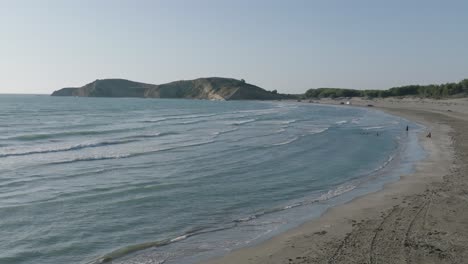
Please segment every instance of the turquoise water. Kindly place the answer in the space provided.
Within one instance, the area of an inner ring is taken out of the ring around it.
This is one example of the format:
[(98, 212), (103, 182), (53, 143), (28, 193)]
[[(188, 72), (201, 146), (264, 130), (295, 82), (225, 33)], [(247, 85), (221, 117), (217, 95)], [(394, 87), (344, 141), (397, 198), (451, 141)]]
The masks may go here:
[[(276, 102), (225, 102), (190, 100), (159, 100), (0, 95), (0, 263), (49, 263), (98, 263), (112, 258), (115, 263), (193, 263), (237, 248), (254, 244), (321, 214), (326, 208), (379, 188), (385, 183), (397, 179), (399, 174), (411, 171), (413, 162), (424, 155), (416, 140), (417, 124), (370, 109)], [(410, 124), (410, 133), (403, 131)]]

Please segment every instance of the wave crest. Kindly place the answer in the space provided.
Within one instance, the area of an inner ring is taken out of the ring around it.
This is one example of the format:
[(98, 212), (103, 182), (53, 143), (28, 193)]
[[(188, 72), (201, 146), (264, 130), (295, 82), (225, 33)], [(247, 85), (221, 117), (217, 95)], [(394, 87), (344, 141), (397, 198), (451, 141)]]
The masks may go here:
[(49, 149), (41, 149), (22, 152), (5, 153), (1, 154), (0, 153), (0, 158), (10, 157), (15, 156), (24, 156), (38, 154), (45, 154), (50, 153), (63, 152), (74, 151), (87, 148), (93, 148), (112, 145), (123, 144), (124, 144), (136, 141), (137, 140), (117, 140), (115, 141), (106, 141), (94, 143), (84, 144), (78, 144), (73, 146), (61, 148)]

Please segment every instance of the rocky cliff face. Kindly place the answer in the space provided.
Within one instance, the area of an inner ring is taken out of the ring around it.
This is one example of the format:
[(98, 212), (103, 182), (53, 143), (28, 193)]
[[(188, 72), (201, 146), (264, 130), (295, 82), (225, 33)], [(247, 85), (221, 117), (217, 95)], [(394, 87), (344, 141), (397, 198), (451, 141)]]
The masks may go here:
[(131, 97), (154, 98), (176, 98), (199, 99), (228, 100), (265, 100), (286, 99), (288, 96), (270, 92), (254, 85), (248, 84), (241, 80), (226, 78), (211, 77), (213, 78), (201, 78), (193, 80), (179, 81), (158, 85), (148, 84), (119, 79), (111, 79), (97, 80), (84, 86), (76, 88), (64, 88), (54, 92), (51, 96), (71, 96), (94, 97)]

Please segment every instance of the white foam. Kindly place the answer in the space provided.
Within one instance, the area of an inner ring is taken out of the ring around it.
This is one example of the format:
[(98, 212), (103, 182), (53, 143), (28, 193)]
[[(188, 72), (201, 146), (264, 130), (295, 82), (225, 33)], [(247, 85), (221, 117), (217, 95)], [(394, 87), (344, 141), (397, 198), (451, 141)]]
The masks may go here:
[(337, 187), (336, 189), (330, 190), (326, 193), (320, 196), (317, 200), (318, 201), (325, 201), (343, 194), (350, 191), (354, 190), (357, 186), (349, 184), (350, 185), (342, 185)]
[(375, 126), (373, 127), (369, 127), (361, 128), (364, 130), (372, 130), (386, 128), (383, 126)]
[(240, 128), (234, 128), (232, 129), (228, 129), (220, 131), (214, 132), (211, 134), (216, 137), (222, 134), (224, 134), (236, 131)]
[(239, 120), (233, 121), (229, 124), (234, 125), (240, 125), (249, 123), (254, 122), (257, 120), (255, 119), (249, 119), (245, 120)]
[(318, 128), (310, 130), (308, 130), (308, 133), (311, 134), (317, 134), (322, 133), (328, 130), (328, 127), (324, 127), (326, 128)]
[(289, 144), (297, 140), (298, 138), (299, 137), (295, 137), (286, 141), (274, 144), (272, 145), (276, 146), (279, 146)]
[(297, 121), (296, 119), (293, 119), (289, 120), (267, 120), (261, 121), (261, 123), (275, 125), (288, 125), (294, 123), (298, 122)]
[(285, 128), (281, 128), (275, 131), (277, 133), (282, 133), (286, 131), (286, 129)]
[(260, 115), (269, 114), (277, 112), (280, 109), (276, 108), (270, 108), (268, 109), (247, 110), (241, 110), (234, 113), (247, 113), (251, 114)]
[(164, 121), (176, 120), (181, 119), (189, 119), (200, 118), (216, 116), (218, 114), (190, 114), (188, 115), (177, 115), (165, 116), (158, 118), (149, 119), (145, 120), (142, 120), (142, 122), (149, 123), (156, 123)]
[(278, 122), (281, 124), (285, 124), (285, 125), (297, 122), (297, 120), (293, 119), (291, 120), (287, 120)]
[(295, 203), (297, 204), (288, 205), (283, 208), (283, 209), (287, 210), (286, 209), (296, 208), (295, 207), (301, 206), (301, 203)]
[(170, 240), (171, 244), (173, 242), (175, 242), (183, 240), (187, 238), (187, 235), (181, 235), (183, 236), (179, 236), (175, 238)]

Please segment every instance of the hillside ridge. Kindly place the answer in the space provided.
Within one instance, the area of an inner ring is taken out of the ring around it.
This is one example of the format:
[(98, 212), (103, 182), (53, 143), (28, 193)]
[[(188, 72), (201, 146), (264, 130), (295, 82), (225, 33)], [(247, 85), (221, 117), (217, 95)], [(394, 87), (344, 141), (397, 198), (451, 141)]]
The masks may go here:
[(287, 99), (292, 96), (279, 94), (275, 91), (269, 91), (254, 85), (247, 83), (243, 80), (239, 80), (231, 78), (213, 77), (207, 78), (200, 78), (192, 80), (181, 80), (159, 85), (137, 82), (124, 79), (99, 79), (80, 87), (67, 87), (53, 92), (51, 96), (69, 96), (92, 97), (128, 97), (151, 98), (174, 98), (197, 99), (222, 100), (272, 100)]

